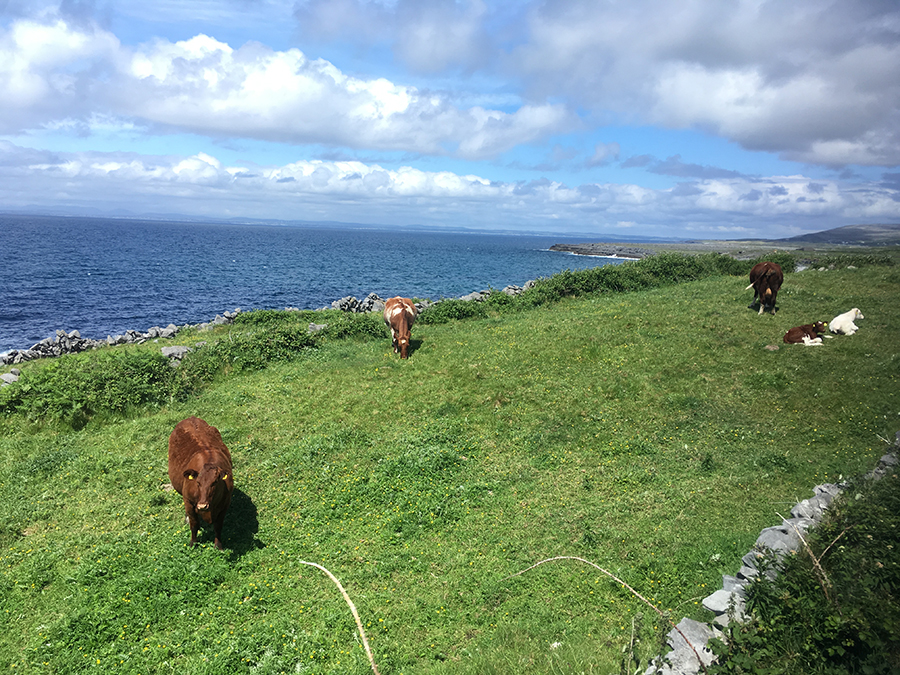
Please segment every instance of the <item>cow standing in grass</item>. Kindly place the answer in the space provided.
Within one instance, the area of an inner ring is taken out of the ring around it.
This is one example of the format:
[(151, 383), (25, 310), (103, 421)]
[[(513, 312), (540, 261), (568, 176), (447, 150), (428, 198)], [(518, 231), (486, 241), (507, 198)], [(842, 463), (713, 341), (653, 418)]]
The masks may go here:
[(777, 263), (767, 261), (759, 263), (752, 268), (750, 274), (750, 284), (745, 290), (754, 288), (754, 300), (749, 307), (753, 309), (758, 299), (760, 316), (766, 308), (770, 307), (774, 316), (777, 294), (783, 282), (783, 270)]
[(230, 504), (234, 487), (231, 456), (218, 430), (197, 417), (190, 417), (178, 423), (169, 438), (168, 459), (168, 473), (173, 487), (182, 496), (187, 518), (191, 531), (190, 545), (195, 546), (200, 521), (213, 526), (215, 535), (214, 546), (222, 550), (221, 532), (225, 514)]
[(417, 310), (411, 299), (397, 296), (386, 300), (383, 316), (385, 322), (391, 330), (393, 348), (395, 353), (400, 352), (400, 359), (407, 359), (410, 339), (410, 330), (417, 316)]

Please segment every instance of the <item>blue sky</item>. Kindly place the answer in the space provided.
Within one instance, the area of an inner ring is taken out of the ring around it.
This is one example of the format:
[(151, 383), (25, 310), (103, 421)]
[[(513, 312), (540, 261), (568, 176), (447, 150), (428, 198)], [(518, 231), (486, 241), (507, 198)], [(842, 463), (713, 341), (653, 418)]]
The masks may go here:
[(299, 220), (474, 228), (611, 237), (723, 238), (784, 237), (851, 224), (900, 223), (900, 5), (885, 1), (617, 0), (492, 1), (488, 0), (65, 0), (6, 0), (0, 4), (0, 208), (8, 212)]

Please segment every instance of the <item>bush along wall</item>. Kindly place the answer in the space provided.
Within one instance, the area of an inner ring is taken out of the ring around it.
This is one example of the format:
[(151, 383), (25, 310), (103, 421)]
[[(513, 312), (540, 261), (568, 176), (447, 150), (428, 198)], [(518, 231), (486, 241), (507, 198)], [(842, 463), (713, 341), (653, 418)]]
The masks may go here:
[(796, 504), (781, 524), (763, 530), (735, 576), (723, 575), (723, 587), (703, 600), (703, 606), (715, 616), (709, 624), (685, 618), (667, 635), (671, 652), (655, 660), (644, 675), (694, 675), (702, 671), (711, 675), (731, 673), (800, 675), (858, 673), (885, 675), (900, 672), (900, 605), (895, 598), (900, 582), (900, 434), (896, 433), (895, 442), (873, 470), (857, 480), (815, 486), (813, 496)]

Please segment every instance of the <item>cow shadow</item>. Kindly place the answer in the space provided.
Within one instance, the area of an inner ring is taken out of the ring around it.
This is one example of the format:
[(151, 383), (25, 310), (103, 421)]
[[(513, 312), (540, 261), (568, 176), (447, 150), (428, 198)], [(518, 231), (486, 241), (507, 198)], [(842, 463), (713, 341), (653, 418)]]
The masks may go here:
[(408, 356), (412, 356), (418, 348), (420, 348), (423, 342), (423, 340), (410, 338), (408, 350)]
[(239, 557), (255, 549), (264, 548), (264, 544), (257, 539), (257, 535), (259, 528), (257, 509), (251, 498), (236, 486), (232, 495), (232, 499), (223, 528), (223, 544), (226, 550), (231, 552), (232, 557)]
[[(761, 306), (759, 302), (756, 301), (748, 305), (748, 309), (755, 310), (757, 313)], [(772, 312), (773, 316), (777, 311), (777, 305), (772, 305)]]

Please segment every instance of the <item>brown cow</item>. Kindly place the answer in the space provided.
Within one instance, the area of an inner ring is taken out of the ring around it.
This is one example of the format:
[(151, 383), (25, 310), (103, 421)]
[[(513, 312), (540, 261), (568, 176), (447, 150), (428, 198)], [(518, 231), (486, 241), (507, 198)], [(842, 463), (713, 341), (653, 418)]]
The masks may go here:
[(385, 323), (390, 327), (392, 336), (392, 344), (395, 353), (400, 353), (400, 359), (408, 359), (408, 350), (410, 338), (410, 330), (417, 316), (417, 310), (411, 299), (398, 296), (386, 300), (383, 316)]
[(759, 314), (761, 315), (767, 307), (771, 307), (771, 311), (774, 316), (776, 309), (775, 305), (778, 291), (783, 283), (783, 270), (777, 263), (767, 261), (755, 265), (750, 271), (750, 284), (745, 290), (754, 288), (754, 300), (749, 307), (753, 309), (758, 299), (759, 305)]
[(215, 535), (214, 546), (222, 550), (221, 532), (225, 514), (230, 504), (234, 487), (231, 456), (218, 430), (197, 417), (190, 417), (178, 423), (169, 437), (168, 460), (168, 475), (175, 490), (182, 495), (186, 514), (191, 530), (190, 546), (195, 546), (200, 519), (213, 526)]
[(814, 324), (810, 324), (794, 327), (788, 330), (783, 339), (784, 342), (790, 344), (798, 344), (802, 343), (808, 346), (819, 345), (823, 344), (821, 335), (825, 333), (827, 327), (826, 323), (819, 321)]

